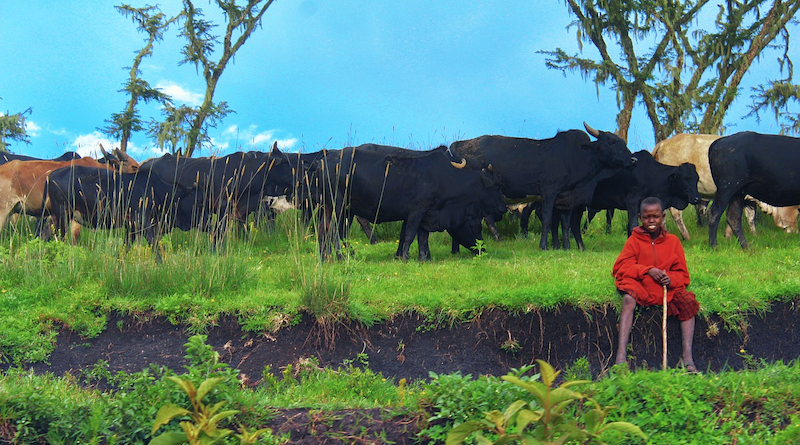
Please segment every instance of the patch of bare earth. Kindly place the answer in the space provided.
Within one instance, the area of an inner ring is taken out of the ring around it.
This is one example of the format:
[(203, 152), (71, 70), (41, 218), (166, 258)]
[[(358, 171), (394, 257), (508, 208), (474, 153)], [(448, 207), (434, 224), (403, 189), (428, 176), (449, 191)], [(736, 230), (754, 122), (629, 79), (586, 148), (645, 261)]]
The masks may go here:
[[(388, 377), (426, 380), (430, 372), (503, 375), (510, 370), (543, 359), (562, 369), (582, 357), (587, 358), (595, 375), (603, 374), (612, 362), (617, 336), (617, 313), (613, 308), (585, 310), (563, 307), (520, 314), (491, 309), (469, 322), (433, 329), (424, 318), (413, 315), (401, 316), (380, 325), (366, 327), (355, 324), (338, 327), (335, 344), (328, 345), (315, 321), (307, 317), (299, 324), (272, 334), (257, 334), (242, 331), (234, 317), (221, 318), (208, 332), (208, 341), (221, 355), (222, 359), (257, 384), (265, 365), (277, 370), (304, 358), (316, 357), (322, 366), (336, 367), (348, 361), (359, 364), (358, 354), (366, 354), (370, 368)], [(106, 330), (96, 338), (85, 339), (65, 327), (60, 331), (55, 349), (47, 363), (33, 364), (36, 372), (76, 373), (102, 360), (106, 360), (111, 371), (136, 372), (154, 363), (179, 371), (186, 363), (184, 346), (189, 336), (184, 327), (173, 325), (161, 317), (124, 317), (111, 314)], [(695, 360), (700, 370), (742, 369), (749, 360), (788, 361), (800, 357), (800, 333), (797, 323), (798, 309), (793, 303), (779, 303), (763, 316), (751, 315), (744, 317), (743, 329), (733, 332), (715, 315), (698, 319), (694, 341)], [(331, 444), (412, 443), (418, 427), (415, 419), (397, 415), (385, 410), (352, 410), (336, 412), (309, 410), (283, 410), (267, 425), (279, 433), (289, 432), (295, 444)], [(633, 358), (631, 365), (638, 368), (659, 367), (661, 360), (661, 313), (657, 307), (637, 310), (631, 341)], [(675, 366), (680, 355), (680, 334), (678, 321), (671, 318), (668, 323), (669, 364)]]

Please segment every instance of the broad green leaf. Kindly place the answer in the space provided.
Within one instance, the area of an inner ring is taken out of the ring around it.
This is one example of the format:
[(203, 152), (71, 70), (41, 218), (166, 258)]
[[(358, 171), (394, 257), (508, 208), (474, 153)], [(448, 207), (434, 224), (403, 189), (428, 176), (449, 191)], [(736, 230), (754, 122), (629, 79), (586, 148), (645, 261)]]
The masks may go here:
[(446, 440), (446, 445), (457, 445), (462, 443), (472, 432), (480, 431), (488, 427), (491, 428), (491, 424), (487, 425), (488, 422), (472, 420), (472, 421), (464, 422), (451, 430), (447, 435)]
[(560, 414), (564, 412), (564, 411), (567, 407), (578, 399), (570, 399), (563, 401), (551, 409), (551, 413), (558, 414)]
[(149, 445), (175, 445), (179, 444), (188, 443), (188, 439), (185, 433), (176, 431), (166, 432), (152, 439), (149, 443)]
[(201, 401), (209, 391), (215, 387), (218, 383), (225, 379), (218, 376), (218, 378), (211, 378), (207, 379), (201, 383), (197, 390), (196, 399), (197, 401)]
[(499, 429), (503, 427), (504, 421), (503, 413), (498, 410), (493, 410), (493, 411), (485, 413), (485, 418), (493, 424), (495, 428)]
[(522, 434), (522, 444), (525, 445), (541, 445), (541, 442), (534, 437), (528, 434), (524, 434), (523, 436)]
[(210, 416), (214, 415), (220, 408), (226, 404), (226, 401), (222, 401), (218, 402), (209, 409), (208, 408), (207, 414)]
[(495, 445), (505, 445), (509, 443), (515, 439), (514, 436), (513, 436), (505, 434), (501, 436), (497, 438), (497, 440), (492, 444)]
[(514, 376), (505, 375), (500, 378), (511, 383), (527, 391), (532, 394), (536, 398), (538, 403), (542, 404), (545, 398), (546, 390), (545, 385), (540, 382), (531, 381), (529, 382), (525, 382)]
[(584, 414), (584, 421), (586, 428), (589, 432), (596, 433), (598, 428), (602, 423), (606, 414), (602, 411), (597, 409), (593, 409)]
[(542, 412), (536, 412), (526, 409), (519, 411), (517, 416), (516, 421), (517, 432), (521, 434), (524, 430), (530, 423), (539, 421), (542, 416)]
[(273, 431), (269, 428), (264, 428), (249, 432), (242, 426), (242, 430), (241, 434), (234, 434), (234, 438), (235, 437), (240, 440), (242, 445), (255, 444), (259, 436), (265, 433)]
[(528, 403), (522, 400), (517, 400), (510, 405), (505, 411), (503, 415), (504, 423), (506, 423), (521, 409)]
[(558, 387), (562, 388), (569, 388), (573, 386), (587, 384), (591, 383), (591, 380), (573, 380), (565, 382)]
[(476, 437), (478, 445), (493, 445), (493, 443), (488, 439), (484, 436), (482, 434), (478, 433)]
[(582, 398), (582, 395), (571, 390), (564, 388), (557, 388), (552, 390), (550, 394), (550, 401), (549, 399), (551, 405), (557, 405), (567, 400), (577, 400)]
[(241, 411), (235, 410), (230, 410), (226, 411), (223, 411), (215, 415), (210, 419), (208, 423), (211, 428), (216, 428), (216, 424), (220, 421), (226, 418), (234, 415), (239, 413)]
[(647, 437), (638, 426), (628, 422), (612, 422), (603, 426), (599, 431), (606, 431), (610, 430), (619, 431), (628, 434), (634, 435), (642, 438), (646, 440)]
[(554, 368), (550, 364), (543, 360), (537, 359), (537, 363), (539, 364), (542, 381), (547, 387), (552, 387), (555, 379), (560, 372), (555, 372)]
[(187, 415), (191, 412), (174, 404), (168, 404), (162, 406), (157, 413), (151, 432), (151, 436), (162, 426), (170, 422), (173, 418), (177, 416)]
[(188, 380), (183, 380), (178, 377), (174, 376), (167, 376), (166, 378), (171, 381), (179, 385), (182, 389), (190, 398), (195, 396), (196, 393), (195, 388), (192, 382)]

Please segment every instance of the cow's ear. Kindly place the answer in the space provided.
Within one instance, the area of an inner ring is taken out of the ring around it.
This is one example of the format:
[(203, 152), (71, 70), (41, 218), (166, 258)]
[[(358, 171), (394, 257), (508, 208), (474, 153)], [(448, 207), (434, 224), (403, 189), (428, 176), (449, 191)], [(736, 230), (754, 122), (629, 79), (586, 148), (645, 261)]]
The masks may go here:
[(277, 140), (273, 142), (271, 149), (271, 153), (274, 155), (282, 154), (278, 148), (278, 145)]

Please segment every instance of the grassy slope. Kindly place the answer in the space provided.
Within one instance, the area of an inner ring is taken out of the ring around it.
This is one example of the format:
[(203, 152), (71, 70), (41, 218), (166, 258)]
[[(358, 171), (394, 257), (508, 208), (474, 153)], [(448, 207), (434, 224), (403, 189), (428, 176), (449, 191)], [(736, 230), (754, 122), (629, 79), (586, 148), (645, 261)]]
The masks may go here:
[[(569, 304), (583, 307), (618, 303), (609, 270), (625, 239), (621, 214), (614, 220), (614, 234), (605, 236), (602, 218), (596, 219), (585, 236), (587, 251), (540, 251), (535, 240), (516, 236), (516, 220), (502, 222), (501, 229), (507, 236), (503, 242), (486, 241), (488, 254), (476, 258), (465, 252), (451, 257), (448, 237), (441, 233), (431, 237), (432, 262), (422, 264), (413, 259), (407, 263), (392, 259), (397, 244), (391, 240), (369, 246), (361, 233), (354, 230), (351, 259), (332, 264), (318, 265), (314, 238), (291, 214), (282, 216), (274, 230), (258, 228), (248, 236), (230, 241), (222, 254), (210, 254), (206, 236), (194, 233), (175, 233), (164, 239), (164, 264), (155, 264), (148, 248), (142, 244), (125, 253), (118, 233), (87, 231), (79, 246), (33, 240), (22, 231), (4, 235), (0, 241), (0, 344), (4, 358), (27, 361), (43, 358), (50, 347), (49, 322), (61, 322), (90, 335), (105, 328), (105, 314), (112, 310), (128, 313), (156, 312), (201, 330), (221, 314), (237, 314), (249, 330), (275, 329), (291, 322), (304, 307), (302, 295), (312, 283), (350, 288), (349, 316), (371, 324), (408, 311), (418, 311), (437, 319), (460, 319), (487, 307), (502, 307), (515, 311)], [(708, 249), (705, 229), (689, 226), (694, 238), (684, 244), (693, 280), (691, 288), (697, 295), (703, 311), (729, 315), (744, 311), (768, 309), (769, 302), (795, 298), (800, 290), (800, 276), (795, 273), (800, 251), (800, 239), (774, 228), (766, 218), (759, 225), (759, 236), (748, 235), (752, 248), (743, 252), (735, 241), (723, 240), (716, 252)], [(378, 228), (381, 238), (393, 239), (397, 225)]]

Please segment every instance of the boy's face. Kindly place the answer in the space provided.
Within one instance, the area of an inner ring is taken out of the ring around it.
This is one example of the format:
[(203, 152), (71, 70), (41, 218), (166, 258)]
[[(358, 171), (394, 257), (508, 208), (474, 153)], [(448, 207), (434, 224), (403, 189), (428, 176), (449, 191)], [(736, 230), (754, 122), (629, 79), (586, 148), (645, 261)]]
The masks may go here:
[(645, 230), (652, 235), (659, 233), (662, 226), (664, 212), (660, 205), (656, 204), (651, 205), (645, 205), (640, 214), (640, 219)]

